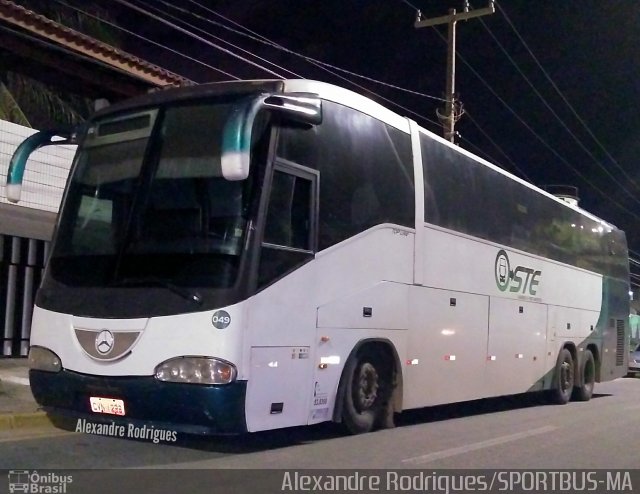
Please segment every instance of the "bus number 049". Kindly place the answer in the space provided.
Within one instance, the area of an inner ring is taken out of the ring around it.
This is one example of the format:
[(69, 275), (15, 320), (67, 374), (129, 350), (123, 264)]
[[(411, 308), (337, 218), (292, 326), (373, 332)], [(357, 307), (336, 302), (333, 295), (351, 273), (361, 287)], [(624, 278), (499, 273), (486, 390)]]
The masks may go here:
[(212, 322), (214, 326), (219, 329), (223, 329), (229, 326), (231, 322), (231, 316), (225, 311), (216, 311), (212, 317)]

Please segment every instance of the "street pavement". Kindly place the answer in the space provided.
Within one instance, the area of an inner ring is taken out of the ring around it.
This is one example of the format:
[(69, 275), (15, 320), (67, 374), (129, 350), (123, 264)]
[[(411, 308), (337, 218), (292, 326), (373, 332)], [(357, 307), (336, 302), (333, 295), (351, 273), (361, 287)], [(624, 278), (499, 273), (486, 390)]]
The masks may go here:
[(0, 430), (47, 426), (51, 424), (46, 415), (39, 407), (32, 395), (29, 384), (28, 375), (28, 363), (26, 358), (0, 358)]

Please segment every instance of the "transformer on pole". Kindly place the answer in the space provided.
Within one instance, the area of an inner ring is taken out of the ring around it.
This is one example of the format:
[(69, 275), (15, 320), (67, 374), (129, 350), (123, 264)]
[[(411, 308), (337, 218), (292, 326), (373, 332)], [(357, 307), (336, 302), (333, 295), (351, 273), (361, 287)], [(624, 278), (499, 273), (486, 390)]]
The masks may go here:
[(491, 14), (495, 12), (494, 0), (490, 0), (489, 4), (486, 8), (470, 11), (469, 8), (469, 2), (465, 0), (463, 11), (458, 13), (455, 9), (450, 9), (448, 15), (438, 17), (430, 19), (423, 19), (420, 11), (418, 11), (418, 17), (413, 27), (419, 28), (448, 23), (448, 29), (447, 81), (446, 96), (446, 103), (443, 115), (438, 111), (438, 116), (443, 126), (443, 137), (453, 143), (454, 142), (455, 130), (454, 132), (455, 123), (462, 114), (461, 104), (455, 99), (455, 86), (456, 22)]

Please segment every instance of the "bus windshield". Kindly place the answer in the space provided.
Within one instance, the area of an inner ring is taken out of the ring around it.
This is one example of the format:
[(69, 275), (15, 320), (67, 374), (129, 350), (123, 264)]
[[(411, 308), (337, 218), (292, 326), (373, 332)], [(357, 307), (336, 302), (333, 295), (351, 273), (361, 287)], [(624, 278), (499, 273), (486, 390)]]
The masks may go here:
[(223, 288), (231, 287), (236, 281), (248, 217), (252, 180), (230, 181), (223, 177), (220, 162), (222, 129), (233, 107), (231, 103), (217, 102), (157, 108), (97, 121), (90, 127), (78, 153), (61, 216), (58, 235), (50, 261), (50, 274), (56, 280), (69, 286), (124, 286), (128, 284)]

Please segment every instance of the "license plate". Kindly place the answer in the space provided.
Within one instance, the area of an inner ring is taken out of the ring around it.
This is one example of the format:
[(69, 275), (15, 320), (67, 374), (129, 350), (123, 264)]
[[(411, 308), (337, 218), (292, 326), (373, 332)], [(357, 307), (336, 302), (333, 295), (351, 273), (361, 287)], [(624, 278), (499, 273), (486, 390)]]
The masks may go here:
[(119, 399), (106, 398), (102, 397), (90, 397), (91, 410), (96, 413), (110, 414), (124, 416), (125, 414), (125, 410), (124, 401)]

